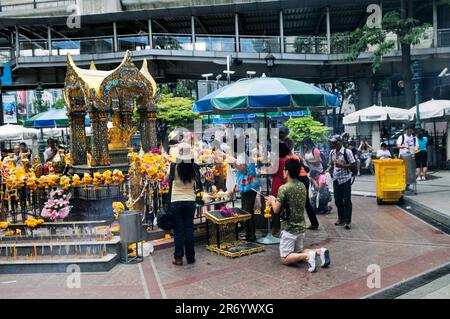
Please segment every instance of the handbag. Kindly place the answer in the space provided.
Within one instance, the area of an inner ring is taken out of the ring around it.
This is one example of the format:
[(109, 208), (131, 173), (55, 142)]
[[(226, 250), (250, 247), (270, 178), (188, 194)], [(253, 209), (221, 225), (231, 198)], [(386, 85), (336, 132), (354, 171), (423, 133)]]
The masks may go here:
[(195, 178), (195, 186), (194, 184), (195, 189), (194, 190), (196, 195), (195, 198), (195, 202), (196, 204), (201, 206), (205, 204), (205, 203), (202, 197), (197, 196), (197, 194), (204, 191), (203, 184), (201, 181), (200, 174), (200, 169), (198, 165), (196, 164), (194, 164)]
[(167, 197), (159, 211), (157, 218), (157, 224), (160, 229), (167, 231), (174, 229), (175, 223), (173, 211), (171, 203), (172, 189), (173, 182), (175, 173), (175, 163), (171, 163), (169, 170), (169, 192)]

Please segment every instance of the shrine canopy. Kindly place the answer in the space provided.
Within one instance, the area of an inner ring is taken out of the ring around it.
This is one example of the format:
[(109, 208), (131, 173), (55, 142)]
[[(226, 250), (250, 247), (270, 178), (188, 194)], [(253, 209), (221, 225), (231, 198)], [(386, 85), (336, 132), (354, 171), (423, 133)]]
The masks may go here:
[[(128, 50), (124, 56), (123, 60), (117, 68), (108, 71), (98, 70), (93, 61), (88, 69), (84, 69), (77, 66), (69, 53), (67, 57), (68, 67), (65, 83), (65, 92), (64, 97), (70, 111), (78, 110), (87, 111), (87, 102), (88, 98), (95, 98), (98, 108), (103, 101), (105, 107), (109, 107), (107, 101), (109, 89), (114, 86), (131, 87), (137, 83), (142, 87), (145, 87), (150, 94), (149, 98), (154, 99), (157, 94), (157, 85), (155, 81), (148, 70), (148, 63), (145, 58), (141, 69), (136, 69), (131, 60), (130, 54)], [(125, 77), (129, 74), (129, 78)]]

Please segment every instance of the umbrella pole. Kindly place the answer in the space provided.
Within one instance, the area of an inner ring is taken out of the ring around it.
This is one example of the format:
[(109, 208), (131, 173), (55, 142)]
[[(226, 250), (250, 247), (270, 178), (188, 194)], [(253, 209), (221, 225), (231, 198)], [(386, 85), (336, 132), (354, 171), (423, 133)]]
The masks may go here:
[(45, 145), (43, 129), (41, 126), (40, 131), (41, 135), (40, 133), (39, 146), (39, 155), (41, 159), (41, 162), (44, 163), (44, 157)]
[(437, 138), (436, 125), (436, 121), (437, 120), (433, 119), (434, 131), (434, 141), (433, 150), (434, 148), (433, 155), (434, 160), (435, 158), (435, 163), (436, 167), (439, 167), (439, 143), (437, 143)]
[[(268, 144), (270, 136), (269, 129), (267, 121), (267, 111), (264, 112), (264, 118), (265, 124), (267, 131), (266, 135), (267, 134), (266, 138), (267, 144)], [(266, 174), (266, 180), (267, 196), (270, 194), (269, 185), (269, 175), (267, 171)], [(269, 154), (268, 155), (269, 157)]]

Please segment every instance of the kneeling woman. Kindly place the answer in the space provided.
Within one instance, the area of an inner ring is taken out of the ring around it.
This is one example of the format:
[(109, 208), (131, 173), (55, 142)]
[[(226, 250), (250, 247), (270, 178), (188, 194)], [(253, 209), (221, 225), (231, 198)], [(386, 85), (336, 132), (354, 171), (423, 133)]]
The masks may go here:
[(280, 187), (277, 198), (271, 195), (267, 199), (275, 214), (279, 214), (282, 209), (286, 210), (281, 224), (280, 247), (280, 255), (282, 263), (286, 265), (294, 264), (305, 259), (309, 264), (308, 272), (315, 272), (317, 267), (316, 258), (320, 256), (320, 262), (322, 267), (326, 267), (330, 265), (330, 255), (328, 249), (324, 248), (314, 249), (304, 249), (303, 244), (306, 229), (306, 225), (304, 217), (304, 210), (306, 202), (307, 191), (303, 183), (298, 179), (301, 167), (300, 161), (294, 159), (290, 159), (285, 162), (284, 175), (285, 179), (287, 179), (287, 183)]

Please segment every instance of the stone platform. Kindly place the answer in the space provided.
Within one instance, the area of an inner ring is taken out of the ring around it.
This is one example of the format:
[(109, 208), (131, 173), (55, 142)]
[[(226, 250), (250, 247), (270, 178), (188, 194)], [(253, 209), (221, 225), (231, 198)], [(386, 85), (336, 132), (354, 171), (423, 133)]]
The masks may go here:
[(34, 230), (32, 235), (20, 225), (14, 224), (10, 226), (12, 230), (17, 229), (22, 229), (22, 233), (11, 237), (2, 237), (0, 243), (0, 274), (14, 273), (48, 273), (67, 272), (67, 267), (74, 264), (79, 265), (82, 272), (108, 271), (117, 264), (120, 254), (120, 238), (111, 234), (104, 226), (105, 222), (62, 222), (58, 223), (47, 223), (39, 228)]

